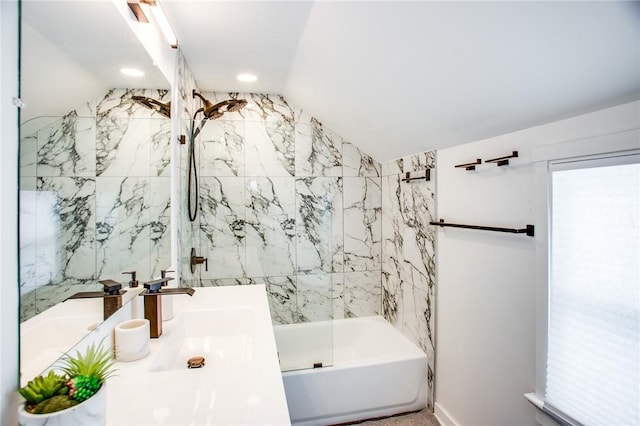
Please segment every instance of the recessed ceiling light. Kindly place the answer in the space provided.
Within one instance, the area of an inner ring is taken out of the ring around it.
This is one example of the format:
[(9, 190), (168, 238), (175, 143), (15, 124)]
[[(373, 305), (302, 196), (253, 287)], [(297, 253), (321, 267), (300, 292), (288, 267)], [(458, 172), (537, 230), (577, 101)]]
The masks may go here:
[(144, 72), (138, 69), (132, 68), (121, 68), (120, 71), (122, 74), (133, 77), (140, 77), (144, 76)]
[(253, 82), (257, 81), (257, 76), (253, 74), (246, 73), (242, 73), (237, 75), (237, 80), (244, 82)]

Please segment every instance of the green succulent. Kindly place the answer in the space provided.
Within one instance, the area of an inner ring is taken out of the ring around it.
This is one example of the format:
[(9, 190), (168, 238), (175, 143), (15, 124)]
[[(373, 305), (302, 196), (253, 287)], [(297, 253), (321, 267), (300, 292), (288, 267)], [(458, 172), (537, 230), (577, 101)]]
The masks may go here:
[(26, 386), (20, 389), (19, 392), (26, 400), (29, 405), (35, 405), (54, 396), (67, 394), (69, 389), (66, 387), (67, 379), (63, 376), (57, 375), (54, 371), (50, 371), (45, 377), (41, 375), (28, 382)]
[(55, 412), (63, 410), (75, 406), (81, 402), (68, 395), (57, 395), (52, 397), (41, 402), (35, 406), (31, 412), (33, 414), (46, 414)]
[(79, 401), (83, 401), (94, 395), (99, 389), (106, 379), (113, 374), (113, 363), (111, 351), (102, 348), (101, 344), (97, 346), (93, 343), (84, 354), (77, 352), (75, 357), (67, 355), (62, 359), (62, 371), (71, 379), (66, 383), (69, 388), (69, 395)]

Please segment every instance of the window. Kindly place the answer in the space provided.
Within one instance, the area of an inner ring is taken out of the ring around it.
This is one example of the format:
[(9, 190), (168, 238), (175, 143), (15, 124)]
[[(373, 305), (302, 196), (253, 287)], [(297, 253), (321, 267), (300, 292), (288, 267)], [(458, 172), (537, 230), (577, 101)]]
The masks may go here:
[(550, 164), (550, 223), (546, 375), (545, 379), (544, 404), (546, 410), (571, 423), (589, 425), (639, 425), (640, 419), (640, 154), (613, 157), (555, 162)]

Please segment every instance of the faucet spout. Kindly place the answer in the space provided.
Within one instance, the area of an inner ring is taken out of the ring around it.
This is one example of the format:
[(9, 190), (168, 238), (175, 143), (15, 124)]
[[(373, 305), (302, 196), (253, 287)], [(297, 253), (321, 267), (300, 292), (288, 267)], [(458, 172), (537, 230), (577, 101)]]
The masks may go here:
[(167, 296), (181, 294), (193, 295), (195, 291), (193, 288), (179, 287), (181, 288), (161, 288), (169, 281), (174, 279), (171, 277), (164, 277), (162, 278), (150, 281), (143, 284), (146, 291), (140, 294), (144, 299), (144, 311), (145, 319), (149, 320), (150, 324), (150, 338), (158, 338), (162, 333), (162, 295)]
[(123, 304), (123, 300), (122, 296), (125, 292), (122, 288), (121, 284), (113, 280), (101, 280), (100, 282), (103, 286), (103, 291), (89, 292), (80, 292), (73, 295), (64, 301), (71, 299), (94, 298), (103, 298), (103, 319), (105, 320), (115, 313)]

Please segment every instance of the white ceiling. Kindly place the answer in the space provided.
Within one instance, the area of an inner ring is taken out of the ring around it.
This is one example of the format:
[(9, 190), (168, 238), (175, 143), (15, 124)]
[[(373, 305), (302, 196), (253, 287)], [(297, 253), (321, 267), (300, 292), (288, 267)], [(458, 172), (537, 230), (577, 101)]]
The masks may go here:
[[(640, 98), (640, 2), (556, 2), (294, 1), (225, 1), (165, 0), (161, 1), (201, 90), (279, 93), (321, 120), (322, 122), (382, 162), (429, 149), (442, 148), (495, 136)], [(252, 84), (236, 82), (235, 75), (246, 71), (257, 74), (260, 80)]]
[[(571, 2), (337, 1), (265, 1), (161, 0), (201, 90), (278, 93), (381, 161), (478, 140), (588, 112), (640, 98), (640, 2)], [(24, 0), (23, 4), (22, 95), (28, 106), (22, 116), (62, 114), (108, 87), (168, 88), (168, 84), (117, 11), (112, 0)], [(123, 80), (117, 71), (121, 66), (138, 64), (149, 72), (143, 81)], [(241, 72), (254, 72), (260, 79), (254, 84), (237, 82), (234, 77)]]
[[(113, 88), (167, 88), (171, 87), (111, 1), (80, 1), (22, 0), (21, 78), (21, 97), (28, 106), (20, 111), (22, 123), (34, 117), (45, 116), (59, 116), (79, 107), (90, 100), (105, 94), (106, 90)], [(135, 67), (145, 71), (143, 80), (124, 76), (118, 71), (123, 67)]]

